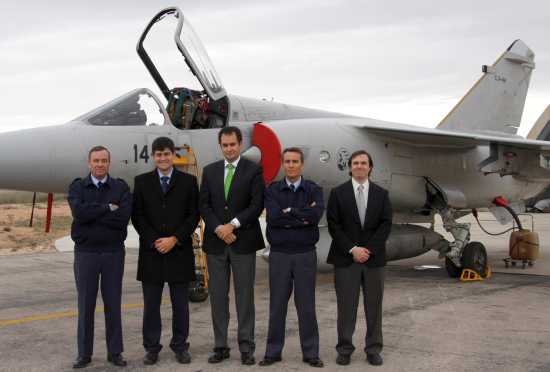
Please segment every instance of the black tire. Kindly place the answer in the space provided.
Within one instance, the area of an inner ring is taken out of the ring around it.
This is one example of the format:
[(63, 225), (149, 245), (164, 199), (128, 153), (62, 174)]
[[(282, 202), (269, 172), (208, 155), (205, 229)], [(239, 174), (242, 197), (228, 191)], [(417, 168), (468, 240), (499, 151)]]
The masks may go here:
[(188, 297), (190, 302), (201, 302), (205, 301), (208, 297), (208, 291), (205, 285), (203, 274), (199, 272), (196, 275), (196, 280), (189, 283)]
[(472, 270), (476, 272), (483, 277), (486, 277), (488, 263), (487, 254), (486, 250), (483, 244), (479, 242), (469, 242), (465, 247), (462, 254), (461, 260), (463, 268), (467, 268)]
[(204, 302), (208, 297), (208, 292), (206, 288), (199, 282), (191, 282), (189, 288), (188, 296), (190, 302)]
[(199, 302), (204, 302), (208, 297), (208, 293), (204, 287), (202, 290), (192, 291), (189, 292), (189, 301), (192, 302), (198, 303)]
[(462, 272), (462, 268), (461, 267), (457, 267), (452, 260), (447, 257), (445, 257), (445, 267), (449, 277), (454, 278), (459, 278)]

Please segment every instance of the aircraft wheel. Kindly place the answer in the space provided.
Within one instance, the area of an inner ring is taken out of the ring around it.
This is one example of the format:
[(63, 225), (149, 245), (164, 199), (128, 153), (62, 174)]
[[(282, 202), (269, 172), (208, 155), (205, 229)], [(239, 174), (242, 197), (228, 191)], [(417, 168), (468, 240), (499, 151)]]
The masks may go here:
[(194, 286), (193, 288), (189, 286), (189, 301), (192, 302), (204, 302), (208, 297), (208, 293), (207, 289), (202, 286)]
[(480, 275), (484, 277), (487, 271), (487, 262), (488, 262), (486, 249), (482, 243), (478, 242), (469, 242), (464, 248), (461, 259), (463, 268), (467, 268), (472, 270), (476, 272)]
[(189, 283), (188, 296), (190, 302), (201, 302), (205, 301), (208, 297), (208, 289), (205, 287), (203, 278), (201, 274), (197, 274), (197, 280)]
[(447, 257), (445, 257), (445, 267), (448, 274), (450, 278), (456, 278), (460, 277), (462, 271), (462, 267), (457, 267), (452, 260)]

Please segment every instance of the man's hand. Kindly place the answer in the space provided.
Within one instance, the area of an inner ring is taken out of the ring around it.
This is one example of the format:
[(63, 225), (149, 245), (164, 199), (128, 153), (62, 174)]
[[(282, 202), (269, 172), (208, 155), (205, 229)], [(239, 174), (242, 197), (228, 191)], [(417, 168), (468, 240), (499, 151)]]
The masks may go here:
[(215, 230), (215, 232), (219, 239), (224, 240), (225, 242), (226, 237), (231, 234), (233, 234), (233, 232), (235, 228), (235, 226), (229, 223), (223, 225), (219, 225)]
[(291, 210), (291, 208), (289, 207), (281, 210), (283, 211), (281, 212), (285, 213), (289, 213)]
[(312, 208), (316, 206), (316, 202), (314, 201), (310, 204), (310, 208), (311, 206)]
[(367, 248), (361, 247), (354, 247), (351, 252), (353, 256), (353, 259), (355, 262), (362, 263), (366, 262), (369, 258), (370, 256), (370, 252)]
[(165, 254), (169, 252), (173, 249), (177, 242), (177, 238), (175, 236), (171, 236), (171, 237), (160, 238), (155, 241), (154, 245), (158, 252), (162, 254)]
[(108, 204), (110, 211), (114, 212), (115, 211), (119, 208), (119, 205), (112, 203), (110, 203)]
[(230, 233), (223, 239), (226, 244), (229, 245), (233, 243), (237, 239), (235, 234), (231, 233)]

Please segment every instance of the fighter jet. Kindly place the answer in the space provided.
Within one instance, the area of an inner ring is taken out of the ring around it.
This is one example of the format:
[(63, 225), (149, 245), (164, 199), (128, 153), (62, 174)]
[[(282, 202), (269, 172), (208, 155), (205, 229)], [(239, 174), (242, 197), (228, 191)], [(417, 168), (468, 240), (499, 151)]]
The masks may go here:
[[(482, 243), (470, 241), (470, 226), (457, 220), (478, 208), (489, 208), (508, 203), (519, 207), (525, 199), (539, 193), (550, 180), (550, 166), (545, 156), (550, 155), (550, 142), (523, 138), (516, 134), (521, 119), (531, 74), (535, 67), (533, 51), (521, 40), (514, 41), (493, 64), (482, 66), (482, 76), (436, 128), (431, 129), (311, 109), (228, 94), (192, 26), (180, 9), (172, 7), (160, 11), (149, 23), (137, 43), (137, 52), (163, 94), (164, 101), (147, 88), (136, 89), (63, 125), (17, 131), (0, 135), (0, 188), (64, 193), (74, 177), (82, 172), (88, 149), (99, 144), (109, 147), (112, 154), (111, 172), (131, 184), (135, 175), (150, 170), (153, 166), (150, 157), (152, 141), (159, 136), (170, 136), (179, 148), (179, 166), (200, 176), (201, 167), (222, 157), (217, 145), (217, 132), (222, 126), (235, 125), (243, 131), (244, 156), (262, 164), (266, 183), (281, 177), (280, 154), (284, 147), (299, 146), (305, 153), (305, 175), (322, 186), (326, 197), (331, 189), (349, 178), (348, 159), (353, 150), (366, 149), (372, 154), (375, 166), (371, 178), (389, 191), (394, 211), (394, 224), (387, 248), (388, 261), (417, 256), (433, 249), (439, 252), (450, 276), (457, 277), (464, 267), (483, 274), (487, 269), (487, 253)], [(199, 89), (169, 85), (144, 45), (151, 31), (169, 20), (175, 25), (173, 36), (174, 46), (200, 85)], [(323, 269), (331, 240), (324, 219), (320, 225), (321, 237), (318, 247), (319, 266)], [(435, 215), (441, 216), (444, 228), (454, 237), (449, 241), (432, 229)]]

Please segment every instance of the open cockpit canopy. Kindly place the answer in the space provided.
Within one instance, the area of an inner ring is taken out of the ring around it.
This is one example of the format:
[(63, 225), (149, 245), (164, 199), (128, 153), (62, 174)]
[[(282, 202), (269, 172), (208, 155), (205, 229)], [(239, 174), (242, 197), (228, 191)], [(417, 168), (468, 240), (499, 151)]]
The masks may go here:
[[(168, 101), (167, 110), (173, 124), (180, 129), (210, 128), (224, 126), (227, 122), (229, 107), (229, 102), (226, 92), (216, 71), (205, 49), (190, 23), (184, 16), (179, 8), (171, 7), (161, 11), (150, 21), (140, 38), (137, 47), (138, 54), (165, 97)], [(169, 40), (165, 34), (172, 31), (177, 53), (175, 55), (173, 46), (159, 49), (159, 44), (165, 44)], [(184, 88), (179, 82), (189, 70), (197, 81), (184, 81)], [(148, 52), (151, 48), (155, 51), (155, 63)], [(179, 63), (182, 57), (185, 64)], [(164, 73), (158, 72), (161, 66)], [(166, 81), (167, 76), (171, 81)]]

